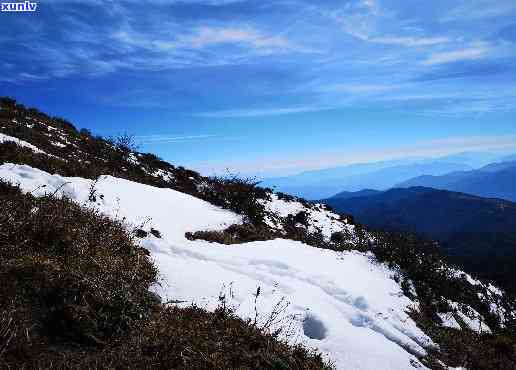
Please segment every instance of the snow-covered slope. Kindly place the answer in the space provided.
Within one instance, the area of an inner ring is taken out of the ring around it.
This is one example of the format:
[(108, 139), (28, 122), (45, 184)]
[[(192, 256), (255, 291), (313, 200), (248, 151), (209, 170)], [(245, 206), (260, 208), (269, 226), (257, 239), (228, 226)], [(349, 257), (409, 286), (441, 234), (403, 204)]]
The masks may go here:
[[(80, 178), (66, 178), (21, 165), (5, 164), (0, 167), (0, 178), (19, 184), (24, 191), (37, 195), (48, 193), (64, 194), (85, 206), (96, 207), (108, 215), (122, 219), (129, 225), (146, 229), (155, 228), (161, 232), (162, 238), (150, 236), (141, 241), (142, 245), (150, 250), (162, 276), (162, 285), (154, 288), (165, 301), (173, 301), (177, 304), (196, 303), (210, 309), (216, 308), (223, 296), (225, 304), (233, 306), (237, 313), (273, 330), (279, 326), (288, 328), (284, 335), (291, 341), (299, 341), (318, 348), (332, 359), (339, 369), (411, 369), (422, 366), (414, 355), (424, 355), (424, 347), (432, 345), (430, 339), (421, 331), (407, 314), (407, 310), (418, 306), (404, 295), (400, 287), (392, 278), (393, 272), (375, 261), (371, 255), (357, 252), (335, 252), (314, 248), (295, 241), (280, 239), (227, 246), (201, 241), (188, 241), (184, 235), (186, 231), (207, 230), (222, 230), (231, 224), (243, 222), (241, 217), (231, 212), (217, 208), (202, 200), (170, 189), (162, 189), (104, 175), (96, 182)], [(339, 224), (333, 215), (327, 220), (320, 211), (318, 223), (324, 228), (349, 228), (344, 223)]]
[(15, 137), (10, 136), (0, 133), (0, 143), (8, 142), (12, 142), (16, 144), (21, 147), (24, 147), (30, 149), (34, 152), (48, 155), (48, 154), (31, 144), (23, 140), (21, 140)]
[[(346, 231), (353, 234), (354, 229), (354, 225), (348, 224), (347, 219), (341, 219), (341, 216), (327, 209), (321, 204), (317, 203), (308, 208), (297, 200), (287, 201), (279, 198), (277, 194), (272, 194), (270, 200), (262, 200), (261, 202), (265, 207), (266, 210), (276, 216), (283, 218), (289, 216), (294, 216), (300, 212), (307, 212), (308, 232), (312, 233), (320, 231), (325, 240), (329, 240), (331, 236), (334, 232), (341, 232)], [(282, 229), (281, 225), (276, 224), (273, 219), (266, 219), (267, 224), (274, 229)]]

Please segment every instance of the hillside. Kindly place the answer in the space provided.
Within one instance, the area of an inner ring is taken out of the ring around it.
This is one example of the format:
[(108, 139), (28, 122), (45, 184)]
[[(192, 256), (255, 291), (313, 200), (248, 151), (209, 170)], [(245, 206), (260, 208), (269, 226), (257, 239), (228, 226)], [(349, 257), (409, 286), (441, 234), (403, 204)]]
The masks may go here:
[[(0, 361), (2, 368), (115, 368), (232, 368), (236, 366), (247, 369), (276, 367), (312, 369), (329, 369), (330, 365), (324, 362), (319, 355), (299, 345), (290, 346), (258, 325), (243, 321), (221, 303), (211, 312), (199, 306), (180, 307), (160, 304), (160, 297), (154, 292), (161, 280), (148, 250), (138, 245), (138, 241), (124, 220), (106, 216), (95, 207), (86, 207), (73, 201), (69, 198), (39, 193), (37, 197), (22, 193), (22, 189), (0, 181), (0, 202), (3, 210), (0, 220), (2, 235), (0, 246), (1, 267), (0, 272), (1, 348)], [(25, 167), (25, 176), (33, 170)], [(155, 230), (152, 237), (156, 238), (160, 235)]]
[(414, 232), (429, 238), (438, 240), (442, 243), (443, 252), (455, 262), (460, 264), (468, 271), (489, 279), (493, 279), (507, 288), (516, 289), (516, 276), (513, 267), (516, 262), (516, 203), (499, 199), (478, 197), (467, 194), (420, 187), (414, 187), (405, 189), (393, 189), (380, 193), (363, 196), (358, 193), (356, 197), (346, 199), (334, 197), (324, 201), (338, 211), (353, 214), (357, 221), (376, 229), (404, 231)]
[[(0, 219), (10, 238), (0, 237), (2, 267), (28, 266), (15, 275), (9, 269), (3, 275), (3, 286), (9, 287), (0, 301), (2, 312), (11, 312), (14, 297), (22, 302), (25, 316), (12, 315), (12, 322), (30, 327), (30, 335), (10, 330), (2, 332), (0, 360), (10, 367), (42, 367), (55, 362), (61, 349), (69, 355), (59, 358), (63, 367), (91, 368), (100, 363), (139, 369), (153, 363), (159, 367), (200, 368), (324, 369), (329, 367), (322, 359), (330, 359), (338, 369), (396, 369), (466, 367), (474, 369), (506, 369), (516, 367), (515, 305), (511, 297), (500, 290), (452, 267), (440, 256), (434, 244), (403, 233), (375, 233), (355, 224), (350, 216), (341, 215), (324, 206), (262, 188), (249, 180), (210, 178), (166, 162), (153, 155), (136, 151), (129, 137), (108, 140), (77, 129), (69, 122), (25, 107), (8, 98), (0, 100), (0, 178), (11, 183), (3, 186), (2, 209), (25, 210), (24, 214), (13, 211)], [(39, 289), (28, 277), (41, 266), (48, 266), (52, 290)], [(83, 216), (60, 219), (53, 205), (62, 202)], [(49, 333), (46, 311), (54, 313), (49, 317), (71, 330)], [(104, 233), (97, 226), (99, 220), (117, 230), (116, 238)], [(143, 265), (155, 272), (138, 285), (134, 285), (143, 275), (136, 269)], [(27, 207), (12, 206), (13, 200), (28, 198)], [(50, 210), (38, 202), (48, 202)]]
[[(440, 176), (423, 175), (400, 183), (396, 187), (406, 187), (421, 186), (453, 191), (467, 193), (484, 197), (501, 198), (513, 201), (516, 201), (516, 188), (514, 185), (516, 182), (516, 162), (511, 161), (488, 164), (478, 170), (454, 172)], [(510, 159), (513, 157), (508, 157), (505, 159)]]

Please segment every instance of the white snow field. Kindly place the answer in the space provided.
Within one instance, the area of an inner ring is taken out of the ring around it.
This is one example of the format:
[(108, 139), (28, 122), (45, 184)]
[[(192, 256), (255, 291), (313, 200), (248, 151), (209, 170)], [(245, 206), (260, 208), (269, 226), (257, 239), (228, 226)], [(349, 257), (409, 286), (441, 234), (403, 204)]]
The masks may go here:
[(35, 146), (27, 142), (17, 138), (0, 133), (0, 143), (8, 142), (12, 142), (18, 145), (19, 146), (24, 147), (30, 149), (36, 153), (39, 153), (49, 155)]
[[(338, 369), (393, 370), (424, 368), (414, 354), (425, 354), (424, 346), (433, 345), (430, 339), (417, 327), (406, 311), (412, 307), (417, 309), (417, 304), (404, 296), (399, 285), (391, 278), (394, 272), (373, 261), (372, 256), (356, 252), (336, 252), (318, 249), (294, 241), (281, 239), (228, 246), (202, 241), (189, 241), (183, 235), (188, 231), (224, 229), (230, 224), (242, 222), (241, 217), (196, 198), (170, 189), (161, 189), (109, 176), (102, 176), (95, 186), (97, 198), (95, 203), (87, 201), (94, 181), (80, 178), (66, 178), (21, 165), (5, 164), (0, 167), (0, 177), (20, 186), (22, 190), (37, 195), (48, 193), (63, 194), (83, 205), (96, 208), (133, 226), (153, 227), (161, 232), (162, 239), (150, 236), (141, 241), (142, 246), (148, 248), (161, 273), (162, 285), (154, 288), (164, 301), (173, 301), (177, 304), (197, 304), (211, 310), (220, 304), (219, 296), (224, 295), (226, 304), (232, 306), (241, 317), (257, 320), (257, 324), (274, 329), (281, 325), (287, 328), (285, 335), (291, 342), (301, 342), (311, 347), (316, 347), (334, 361)], [(272, 317), (274, 322), (269, 325), (268, 320)], [(261, 294), (256, 296), (258, 286)]]

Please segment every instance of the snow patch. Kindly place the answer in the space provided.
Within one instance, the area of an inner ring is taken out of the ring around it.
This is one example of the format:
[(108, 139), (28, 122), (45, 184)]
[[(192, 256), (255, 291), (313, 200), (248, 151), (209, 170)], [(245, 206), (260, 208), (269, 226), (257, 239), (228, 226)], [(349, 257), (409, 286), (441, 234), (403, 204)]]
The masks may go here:
[(449, 306), (454, 310), (460, 319), (469, 329), (478, 333), (490, 333), (492, 332), (489, 326), (485, 322), (485, 320), (481, 314), (480, 314), (470, 306), (451, 301), (448, 301)]
[(67, 147), (65, 146), (67, 145), (60, 142), (51, 142), (52, 145), (57, 147), (62, 148)]
[(137, 157), (134, 153), (130, 153), (128, 156), (127, 161), (135, 165), (139, 165), (139, 161)]
[(393, 271), (375, 261), (371, 254), (355, 252), (338, 252), (314, 248), (297, 241), (280, 239), (225, 246), (200, 240), (190, 241), (185, 238), (185, 232), (200, 230), (222, 230), (231, 224), (242, 222), (242, 217), (194, 197), (169, 189), (162, 189), (108, 176), (102, 176), (96, 185), (97, 193), (104, 196), (94, 203), (87, 201), (93, 181), (80, 178), (68, 178), (50, 174), (27, 166), (5, 164), (0, 167), (0, 177), (20, 185), (23, 190), (38, 195), (54, 192), (59, 195), (65, 195), (84, 205), (96, 208), (110, 216), (125, 220), (129, 224), (138, 225), (146, 220), (163, 235), (161, 239), (150, 236), (140, 243), (149, 250), (161, 274), (162, 284), (153, 290), (166, 300), (183, 301), (187, 304), (195, 303), (211, 310), (217, 307), (222, 295), (240, 317), (257, 321), (257, 325), (273, 330), (283, 327), (291, 328), (284, 334), (286, 339), (318, 348), (343, 369), (401, 369), (412, 370), (416, 365), (424, 368), (416, 357), (425, 354), (425, 348), (434, 344), (417, 326), (406, 312), (417, 304), (404, 296), (400, 286), (391, 278)]
[(154, 177), (162, 178), (165, 181), (172, 181), (174, 180), (174, 176), (172, 172), (161, 170), (163, 169), (159, 169), (154, 172), (150, 174)]
[(446, 327), (460, 330), (461, 328), (460, 324), (457, 322), (452, 312), (448, 312), (446, 313), (438, 313), (438, 315), (442, 322), (442, 326)]
[[(309, 208), (297, 201), (287, 201), (279, 198), (277, 194), (271, 194), (271, 200), (261, 200), (261, 202), (265, 207), (266, 211), (273, 213), (283, 218), (290, 215), (294, 216), (300, 212), (307, 212), (308, 230), (310, 233), (321, 232), (326, 241), (328, 241), (333, 233), (346, 231), (350, 233), (354, 233), (354, 225), (347, 224), (346, 220), (342, 221), (339, 215), (326, 209), (320, 204), (314, 204), (313, 207)], [(266, 217), (265, 221), (268, 226), (273, 227), (277, 227), (273, 221)]]
[(18, 145), (18, 146), (25, 147), (32, 150), (34, 152), (49, 155), (43, 151), (35, 146), (27, 142), (17, 138), (13, 137), (0, 133), (0, 143), (8, 142), (12, 142)]

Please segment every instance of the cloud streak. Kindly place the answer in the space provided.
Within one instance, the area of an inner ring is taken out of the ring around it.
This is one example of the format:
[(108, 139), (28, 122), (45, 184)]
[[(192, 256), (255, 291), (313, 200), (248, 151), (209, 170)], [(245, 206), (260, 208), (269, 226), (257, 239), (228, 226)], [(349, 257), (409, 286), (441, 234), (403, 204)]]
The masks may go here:
[(356, 83), (338, 83), (334, 84), (328, 84), (319, 86), (314, 89), (321, 92), (330, 92), (352, 94), (360, 95), (363, 94), (372, 94), (385, 92), (400, 89), (403, 85), (395, 84), (378, 84)]
[(470, 60), (474, 60), (481, 59), (489, 55), (491, 49), (487, 43), (481, 42), (473, 45), (467, 48), (458, 50), (453, 50), (441, 52), (436, 52), (431, 54), (430, 57), (423, 61), (422, 64), (427, 65), (435, 65), (440, 64), (451, 63), (459, 61)]
[(304, 106), (300, 107), (269, 108), (242, 109), (230, 110), (193, 113), (193, 115), (197, 117), (210, 118), (249, 118), (267, 116), (273, 116), (295, 114), (314, 112), (332, 109), (332, 107)]
[(265, 34), (252, 27), (244, 25), (245, 26), (214, 26), (210, 27), (206, 26), (187, 31), (169, 39), (159, 38), (149, 35), (143, 35), (126, 26), (127, 29), (118, 31), (112, 34), (113, 39), (124, 44), (128, 47), (135, 47), (148, 50), (173, 54), (175, 51), (188, 50), (194, 51), (219, 45), (233, 45), (253, 49), (258, 53), (265, 50), (269, 53), (281, 53), (289, 51), (300, 51), (303, 49), (297, 49), (290, 41), (283, 37)]
[(192, 140), (196, 140), (217, 137), (214, 135), (200, 135), (178, 136), (155, 135), (154, 135), (149, 135), (145, 136), (138, 136), (134, 138), (144, 143), (161, 142), (184, 141)]
[(495, 1), (487, 0), (462, 0), (458, 5), (450, 10), (446, 15), (441, 18), (441, 21), (446, 22), (454, 21), (475, 20), (487, 19), (500, 16), (509, 16), (516, 12), (516, 3), (511, 0), (499, 0)]
[(451, 42), (451, 39), (447, 37), (418, 37), (396, 36), (383, 36), (379, 37), (366, 38), (365, 40), (375, 43), (390, 45), (396, 45), (410, 47), (429, 46), (434, 45), (438, 45), (447, 43)]
[(148, 145), (181, 143), (198, 142), (212, 141), (225, 140), (236, 140), (237, 138), (233, 137), (217, 135), (211, 135), (206, 134), (202, 135), (193, 135), (177, 136), (161, 135), (157, 135), (135, 136), (135, 140), (142, 145)]

